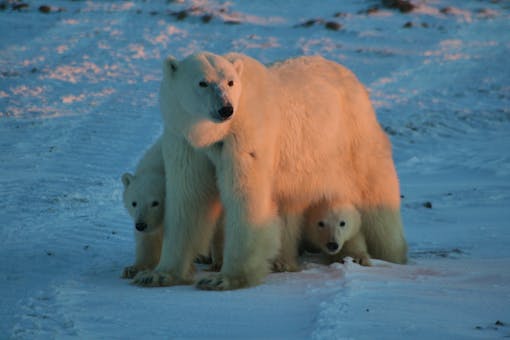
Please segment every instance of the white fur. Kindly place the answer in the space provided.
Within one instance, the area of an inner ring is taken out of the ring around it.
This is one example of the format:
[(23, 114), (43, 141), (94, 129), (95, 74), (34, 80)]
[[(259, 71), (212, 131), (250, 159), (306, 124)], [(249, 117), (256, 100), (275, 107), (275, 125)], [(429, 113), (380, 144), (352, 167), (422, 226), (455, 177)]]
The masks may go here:
[[(350, 204), (330, 204), (322, 203), (309, 209), (306, 214), (303, 233), (304, 241), (322, 250), (322, 252), (328, 255), (330, 262), (337, 261), (341, 261), (344, 257), (349, 256), (362, 265), (369, 266), (371, 265), (370, 259), (364, 237), (361, 231), (361, 216), (355, 207)], [(335, 250), (328, 247), (330, 243), (339, 246)]]
[[(159, 261), (161, 252), (163, 229), (163, 222), (165, 202), (165, 176), (164, 167), (161, 150), (161, 138), (156, 143), (149, 148), (139, 162), (134, 175), (128, 173), (122, 174), (122, 181), (124, 186), (123, 201), (125, 207), (134, 221), (134, 228), (136, 247), (136, 255), (134, 264), (125, 268), (122, 275), (123, 278), (132, 278), (140, 271), (154, 268)], [(145, 224), (147, 228), (142, 231), (136, 229), (136, 224)]]
[[(200, 281), (197, 287), (205, 289), (233, 289), (259, 283), (269, 270), (269, 264), (279, 253), (283, 228), (287, 228), (287, 216), (300, 216), (311, 205), (323, 200), (330, 201), (347, 198), (361, 214), (368, 248), (394, 262), (405, 262), (406, 246), (401, 225), (399, 187), (389, 141), (378, 123), (366, 91), (353, 74), (342, 66), (319, 57), (301, 57), (268, 67), (240, 53), (220, 56), (209, 53), (200, 53), (179, 61), (169, 57), (164, 64), (164, 76), (160, 92), (160, 104), (165, 126), (162, 147), (167, 177), (167, 196), (162, 257), (154, 272), (139, 273), (134, 282), (142, 285), (170, 285), (191, 282), (190, 263), (200, 244), (209, 241), (220, 214), (222, 204), (226, 209), (224, 263), (220, 274)], [(218, 121), (217, 110), (226, 103), (232, 104), (235, 114), (227, 121)], [(208, 87), (199, 86), (200, 81), (207, 81)]]
[[(136, 248), (136, 259), (133, 265), (124, 268), (122, 278), (132, 278), (140, 271), (154, 269), (159, 261), (162, 247), (163, 231), (163, 222), (165, 205), (166, 189), (165, 171), (161, 146), (161, 138), (148, 149), (138, 164), (135, 174), (126, 173), (121, 177), (124, 185), (123, 202), (134, 222), (134, 228)], [(218, 224), (211, 244), (204, 242), (200, 248), (198, 255), (211, 255), (212, 262), (210, 269), (218, 272), (222, 265), (223, 257), (223, 230), (222, 221), (218, 219)], [(142, 232), (136, 229), (136, 223), (144, 223), (148, 226)], [(136, 208), (132, 204), (136, 202)], [(158, 205), (153, 206), (156, 201)]]

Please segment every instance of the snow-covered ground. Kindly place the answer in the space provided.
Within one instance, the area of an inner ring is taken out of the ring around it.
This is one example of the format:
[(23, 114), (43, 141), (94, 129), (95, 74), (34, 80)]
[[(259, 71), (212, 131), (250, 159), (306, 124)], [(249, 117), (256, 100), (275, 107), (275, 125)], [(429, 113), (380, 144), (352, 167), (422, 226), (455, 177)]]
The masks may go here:
[[(0, 338), (43, 339), (75, 337), (85, 339), (173, 338), (388, 339), (440, 339), (501, 338), (510, 337), (510, 5), (508, 1), (443, 0), (413, 1), (417, 7), (408, 13), (382, 7), (380, 0), (229, 1), (199, 0), (179, 2), (155, 1), (59, 1), (27, 1), (28, 7), (12, 10), (19, 2), (0, 2), (0, 67), (0, 216), (4, 226), (0, 230)], [(139, 288), (120, 278), (121, 269), (133, 261), (133, 226), (121, 203), (121, 173), (132, 170), (140, 156), (162, 130), (157, 101), (162, 59), (169, 53), (179, 58), (201, 49), (215, 52), (240, 51), (267, 63), (302, 54), (320, 54), (352, 69), (369, 89), (380, 120), (393, 141), (395, 160), (401, 181), (403, 217), (410, 248), (410, 264), (403, 266), (377, 261), (370, 269), (350, 263), (324, 266), (307, 257), (300, 273), (271, 274), (262, 285), (248, 289), (224, 292), (204, 292), (188, 286), (155, 289)], [(38, 6), (50, 4), (49, 13), (43, 13)]]

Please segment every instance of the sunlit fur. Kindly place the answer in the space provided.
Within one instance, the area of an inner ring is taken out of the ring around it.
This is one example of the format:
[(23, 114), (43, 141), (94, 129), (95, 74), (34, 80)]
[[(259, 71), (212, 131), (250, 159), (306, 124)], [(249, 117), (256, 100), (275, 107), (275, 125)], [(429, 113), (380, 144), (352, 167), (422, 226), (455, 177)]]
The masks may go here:
[[(170, 58), (166, 60), (160, 94), (161, 111), (165, 124), (163, 152), (167, 174), (167, 188), (176, 188), (171, 193), (167, 191), (167, 199), (162, 257), (154, 273), (145, 273), (134, 279), (137, 284), (152, 285), (157, 277), (159, 286), (190, 282), (186, 274), (197, 245), (209, 237), (219, 215), (218, 206), (224, 205), (226, 218), (224, 263), (220, 274), (203, 279), (197, 285), (204, 289), (233, 289), (261, 282), (269, 269), (269, 263), (280, 251), (281, 228), (294, 227), (285, 216), (301, 216), (307, 207), (323, 200), (334, 201), (345, 196), (362, 215), (362, 230), (366, 230), (368, 248), (382, 258), (401, 263), (406, 260), (406, 247), (400, 217), (400, 201), (399, 186), (388, 139), (378, 123), (366, 91), (353, 74), (342, 66), (319, 57), (301, 57), (268, 67), (245, 55), (229, 54), (222, 57), (208, 53), (199, 53), (180, 61)], [(235, 85), (224, 89), (226, 94), (202, 97), (198, 83), (201, 78), (221, 84), (235, 77)], [(228, 97), (234, 107), (235, 114), (228, 121), (219, 123), (210, 114), (223, 102)]]
[[(191, 58), (187, 58), (180, 62), (170, 57), (164, 64), (164, 79), (161, 85), (160, 107), (162, 111), (166, 129), (177, 135), (186, 139), (189, 144), (196, 148), (201, 148), (223, 139), (229, 131), (230, 121), (219, 123), (213, 119), (218, 110), (226, 104), (230, 104), (237, 110), (242, 87), (239, 75), (242, 70), (242, 63), (224, 65), (227, 60), (217, 58), (209, 54), (199, 54)], [(198, 84), (204, 80), (208, 87), (202, 87)], [(228, 85), (231, 80), (234, 86)], [(186, 70), (196, 70), (196, 72), (190, 72)], [(178, 69), (173, 72), (172, 67)], [(179, 112), (184, 114), (173, 114)]]

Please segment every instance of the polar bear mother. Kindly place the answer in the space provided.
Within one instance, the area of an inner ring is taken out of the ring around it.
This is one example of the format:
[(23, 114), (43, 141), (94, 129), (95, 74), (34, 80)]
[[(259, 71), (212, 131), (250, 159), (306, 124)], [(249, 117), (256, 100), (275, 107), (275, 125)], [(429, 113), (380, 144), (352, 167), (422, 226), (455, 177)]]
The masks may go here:
[(371, 257), (401, 263), (406, 261), (406, 245), (401, 224), (399, 184), (393, 162), (390, 143), (378, 123), (366, 91), (354, 75), (344, 67), (320, 57), (300, 57), (267, 67), (247, 56), (240, 54), (217, 55), (203, 51), (179, 61), (170, 57), (164, 63), (164, 73), (160, 91), (160, 107), (164, 123), (162, 150), (167, 178), (164, 236), (160, 262), (154, 270), (138, 273), (133, 282), (146, 286), (165, 286), (192, 283), (192, 259), (210, 239), (224, 209), (225, 219), (224, 262), (220, 273), (213, 274), (198, 282), (198, 288), (216, 290), (235, 289), (260, 283), (269, 271), (270, 263), (278, 254), (282, 241), (287, 242), (293, 226), (284, 223), (305, 212), (306, 208), (322, 200), (346, 200), (352, 203), (361, 214), (362, 228)]

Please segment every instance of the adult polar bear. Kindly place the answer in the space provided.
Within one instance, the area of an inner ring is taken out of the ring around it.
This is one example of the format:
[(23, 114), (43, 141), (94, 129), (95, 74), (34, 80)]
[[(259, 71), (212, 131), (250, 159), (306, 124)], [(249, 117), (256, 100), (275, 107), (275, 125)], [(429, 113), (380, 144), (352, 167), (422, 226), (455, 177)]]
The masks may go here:
[(179, 61), (169, 57), (164, 63), (164, 74), (160, 90), (160, 107), (164, 121), (163, 152), (167, 181), (163, 247), (160, 261), (154, 271), (140, 272), (133, 281), (142, 286), (165, 286), (192, 283), (192, 260), (200, 248), (209, 241), (224, 206), (225, 220), (224, 262), (220, 273), (211, 275), (197, 282), (199, 288), (216, 290), (235, 289), (259, 283), (269, 271), (269, 262), (277, 256), (283, 239), (285, 245), (291, 244), (296, 227), (283, 222), (296, 220), (287, 216), (300, 216), (308, 207), (322, 200), (342, 200), (351, 202), (362, 215), (362, 228), (371, 256), (399, 263), (405, 263), (407, 249), (401, 224), (399, 184), (393, 162), (390, 143), (378, 123), (366, 91), (353, 74), (342, 66), (317, 56), (292, 59), (267, 67), (247, 56), (240, 54), (217, 55), (203, 51)]

